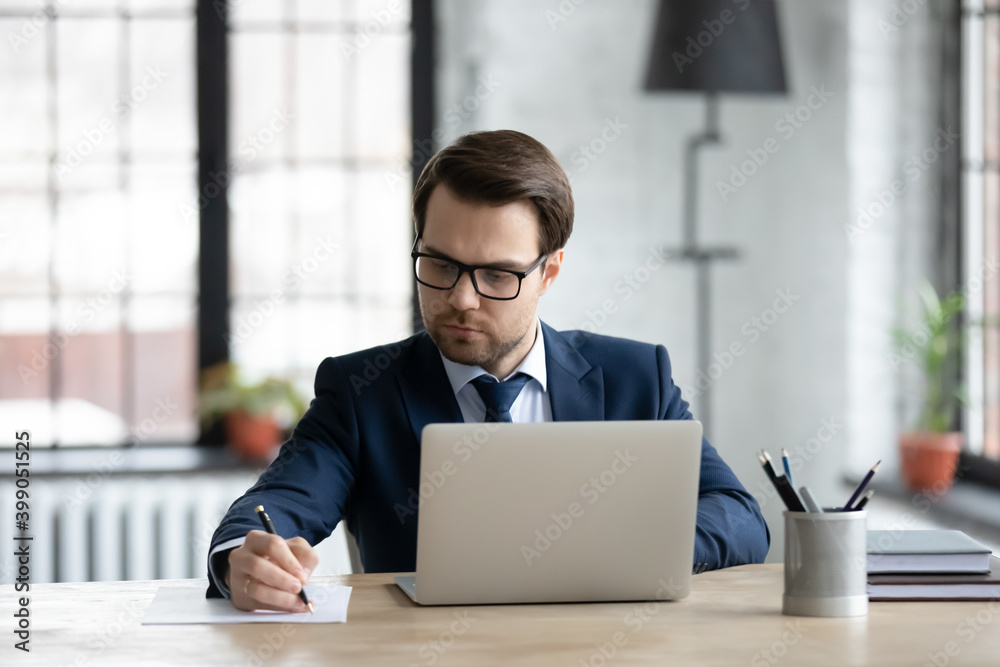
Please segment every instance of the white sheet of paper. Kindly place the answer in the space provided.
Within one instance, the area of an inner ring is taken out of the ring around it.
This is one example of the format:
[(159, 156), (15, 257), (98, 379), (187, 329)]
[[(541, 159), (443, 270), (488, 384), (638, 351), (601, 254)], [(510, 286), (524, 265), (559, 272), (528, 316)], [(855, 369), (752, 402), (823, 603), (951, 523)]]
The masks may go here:
[(183, 586), (163, 586), (159, 588), (142, 621), (143, 625), (162, 624), (224, 624), (247, 623), (323, 623), (346, 622), (348, 605), (352, 588), (347, 586), (305, 585), (305, 591), (316, 612), (292, 613), (265, 610), (243, 611), (235, 609), (228, 599), (206, 599), (204, 586), (197, 587)]

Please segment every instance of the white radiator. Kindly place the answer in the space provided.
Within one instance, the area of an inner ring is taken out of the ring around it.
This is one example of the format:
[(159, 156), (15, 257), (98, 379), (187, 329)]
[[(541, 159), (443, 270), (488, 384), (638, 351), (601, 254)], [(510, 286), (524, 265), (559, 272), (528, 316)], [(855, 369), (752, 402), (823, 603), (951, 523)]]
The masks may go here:
[[(30, 487), (30, 563), (32, 583), (191, 578), (205, 578), (209, 542), (227, 508), (256, 480), (245, 473), (186, 476), (135, 476), (43, 478), (33, 476)], [(12, 480), (0, 480), (0, 584), (14, 583), (15, 489)], [(342, 523), (335, 533), (317, 547), (321, 559), (317, 574), (340, 574), (352, 572)]]

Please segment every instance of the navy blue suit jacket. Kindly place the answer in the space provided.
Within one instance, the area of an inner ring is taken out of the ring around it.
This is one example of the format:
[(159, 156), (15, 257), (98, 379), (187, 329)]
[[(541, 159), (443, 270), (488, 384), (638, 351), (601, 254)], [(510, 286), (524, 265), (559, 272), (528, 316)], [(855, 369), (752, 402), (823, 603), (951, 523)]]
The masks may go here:
[[(464, 421), (436, 347), (425, 332), (396, 343), (324, 360), (316, 373), (315, 398), (274, 461), (247, 493), (232, 504), (212, 539), (211, 548), (260, 528), (253, 507), (264, 504), (280, 536), (300, 536), (314, 545), (329, 535), (343, 518), (357, 541), (365, 572), (415, 571), (417, 524), (415, 489), (419, 488), (420, 434), (426, 424)], [(547, 386), (554, 421), (689, 419), (693, 418), (673, 381), (665, 347), (578, 331), (558, 332), (544, 324)], [(703, 439), (694, 562), (696, 571), (764, 561), (770, 536), (758, 504), (708, 442)], [(209, 597), (221, 596), (210, 576)]]

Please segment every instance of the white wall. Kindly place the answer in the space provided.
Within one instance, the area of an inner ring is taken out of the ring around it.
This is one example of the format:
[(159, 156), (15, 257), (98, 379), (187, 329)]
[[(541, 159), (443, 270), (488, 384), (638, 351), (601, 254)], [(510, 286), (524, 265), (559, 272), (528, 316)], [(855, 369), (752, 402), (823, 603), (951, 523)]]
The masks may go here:
[[(900, 362), (887, 334), (895, 325), (918, 336), (922, 319), (915, 287), (922, 278), (936, 282), (933, 259), (937, 251), (933, 229), (940, 221), (938, 181), (944, 155), (934, 147), (942, 129), (948, 137), (948, 124), (939, 117), (940, 33), (932, 24), (942, 18), (944, 2), (915, 5), (911, 13), (900, 13), (899, 4), (890, 0), (850, 0), (849, 99), (847, 147), (850, 188), (848, 263), (848, 439), (851, 444), (850, 469), (859, 475), (879, 459), (895, 462), (897, 432), (915, 427), (922, 387), (917, 365)], [(959, 151), (958, 140), (950, 144), (937, 144), (952, 153)], [(946, 292), (959, 286), (946, 285)]]
[[(747, 487), (759, 498), (772, 532), (771, 562), (782, 560), (781, 503), (771, 495), (755, 455), (762, 448), (777, 456), (785, 446), (805, 464), (795, 481), (808, 484), (822, 503), (843, 502), (843, 472), (870, 467), (874, 450), (891, 455), (895, 439), (898, 378), (885, 371), (884, 347), (897, 314), (899, 281), (919, 274), (928, 250), (919, 230), (929, 215), (928, 194), (917, 188), (859, 243), (850, 244), (845, 230), (855, 208), (871, 198), (875, 184), (892, 181), (906, 149), (925, 140), (933, 99), (918, 87), (929, 59), (921, 28), (931, 17), (911, 16), (902, 36), (884, 39), (877, 22), (889, 16), (890, 2), (799, 0), (779, 5), (790, 94), (783, 98), (722, 96), (720, 122), (724, 143), (701, 153), (699, 205), (702, 243), (738, 246), (743, 258), (714, 268), (712, 351), (722, 354), (736, 341), (745, 349), (714, 382), (714, 419), (708, 436)], [(627, 299), (621, 281), (644, 264), (653, 249), (679, 245), (682, 225), (682, 152), (686, 138), (702, 126), (704, 102), (698, 95), (647, 94), (641, 90), (656, 7), (652, 0), (566, 0), (442, 0), (439, 4), (438, 105), (446, 142), (469, 130), (510, 128), (529, 133), (548, 146), (570, 174), (578, 210), (561, 278), (541, 303), (541, 317), (558, 328), (596, 328), (600, 333), (665, 344), (674, 364), (674, 377), (699, 417), (699, 399), (691, 389), (697, 378), (694, 269), (688, 264), (666, 264)], [(717, 185), (771, 137), (780, 148), (725, 201)], [(627, 126), (593, 163), (584, 159), (579, 149), (599, 137), (608, 120)], [(794, 294), (793, 305), (755, 335), (753, 318), (768, 318), (779, 289)], [(474, 93), (483, 76), (493, 81), (494, 91), (466, 106), (477, 108), (460, 119), (453, 108)], [(896, 218), (907, 217), (912, 232), (903, 243)], [(798, 111), (800, 128), (781, 121)], [(810, 95), (818, 89), (830, 93), (824, 101)], [(878, 298), (865, 298), (870, 280)]]

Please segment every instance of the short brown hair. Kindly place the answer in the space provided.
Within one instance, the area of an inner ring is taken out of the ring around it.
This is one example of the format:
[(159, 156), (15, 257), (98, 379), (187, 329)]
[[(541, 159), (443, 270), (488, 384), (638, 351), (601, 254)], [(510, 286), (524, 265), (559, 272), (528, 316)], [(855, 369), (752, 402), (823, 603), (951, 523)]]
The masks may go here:
[(539, 220), (539, 242), (541, 254), (549, 254), (564, 247), (572, 231), (574, 215), (574, 205), (570, 184), (566, 173), (550, 151), (542, 144), (528, 135), (512, 130), (469, 132), (431, 157), (421, 172), (413, 196), (413, 214), (417, 236), (422, 235), (425, 226), (427, 205), (431, 194), (438, 184), (444, 184), (459, 198), (469, 202), (500, 206), (522, 200), (530, 201), (537, 211)]

